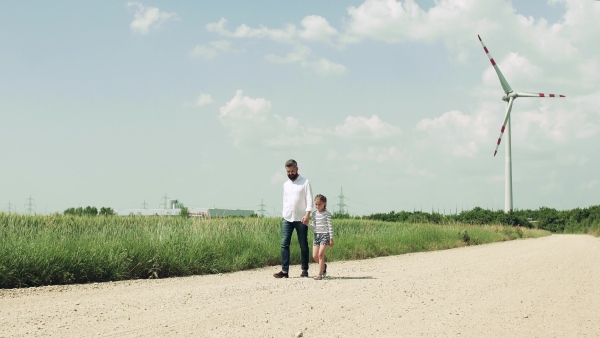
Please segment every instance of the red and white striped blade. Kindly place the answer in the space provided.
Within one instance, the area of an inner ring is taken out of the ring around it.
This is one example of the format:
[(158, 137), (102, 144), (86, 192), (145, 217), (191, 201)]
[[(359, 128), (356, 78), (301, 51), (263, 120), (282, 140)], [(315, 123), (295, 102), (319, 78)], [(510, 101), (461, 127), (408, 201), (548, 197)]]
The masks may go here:
[(564, 98), (565, 96), (566, 95), (556, 94), (534, 93), (528, 92), (527, 92), (518, 92), (514, 94), (516, 94), (516, 97), (537, 97), (560, 98)]
[(494, 69), (495, 70), (500, 81), (502, 87), (506, 95), (513, 91), (512, 90), (510, 86), (500, 70), (493, 58), (489, 52), (489, 51), (483, 42), (480, 36), (478, 35), (479, 40)]
[(507, 105), (507, 109), (501, 130), (494, 153), (494, 156), (496, 156), (499, 146), (501, 142), (501, 139), (505, 130), (506, 125), (509, 118), (512, 107), (512, 106), (514, 99), (515, 98), (511, 97)]

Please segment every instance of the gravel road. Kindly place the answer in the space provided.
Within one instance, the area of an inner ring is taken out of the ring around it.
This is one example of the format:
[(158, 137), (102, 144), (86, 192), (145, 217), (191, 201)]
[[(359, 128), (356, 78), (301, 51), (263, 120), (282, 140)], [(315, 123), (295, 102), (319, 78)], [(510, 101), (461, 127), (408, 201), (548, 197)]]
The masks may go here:
[[(600, 239), (585, 235), (553, 235), (548, 237), (357, 261), (329, 263), (329, 278), (321, 281), (299, 277), (300, 266), (291, 266), (289, 279), (275, 279), (271, 275), (278, 271), (277, 267), (225, 274), (156, 280), (145, 280), (7, 290), (0, 290), (0, 337), (48, 336), (53, 337), (121, 337), (154, 336), (245, 337), (293, 337), (301, 332), (304, 337), (427, 336), (474, 337), (573, 337), (577, 336), (600, 337)], [(317, 265), (311, 265), (312, 274)]]

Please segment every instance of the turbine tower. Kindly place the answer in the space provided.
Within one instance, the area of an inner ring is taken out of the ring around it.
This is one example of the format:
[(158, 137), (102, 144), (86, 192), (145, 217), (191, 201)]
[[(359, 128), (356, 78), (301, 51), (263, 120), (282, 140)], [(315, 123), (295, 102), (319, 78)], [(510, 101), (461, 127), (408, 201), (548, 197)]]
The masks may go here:
[(505, 214), (513, 210), (512, 188), (512, 170), (511, 145), (510, 114), (514, 100), (519, 97), (566, 97), (562, 95), (524, 92), (514, 92), (505, 78), (479, 35), (478, 36), (479, 40), (491, 63), (499, 79), (505, 94), (502, 98), (503, 101), (507, 102), (507, 106), (503, 124), (498, 138), (496, 147), (493, 155), (496, 156), (501, 140), (503, 134), (506, 132), (505, 167)]

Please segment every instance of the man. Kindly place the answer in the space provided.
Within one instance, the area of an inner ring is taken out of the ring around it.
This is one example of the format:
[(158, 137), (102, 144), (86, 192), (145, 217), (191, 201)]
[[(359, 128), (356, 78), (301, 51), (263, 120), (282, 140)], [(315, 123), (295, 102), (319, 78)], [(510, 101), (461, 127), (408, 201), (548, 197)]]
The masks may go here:
[(282, 270), (273, 276), (277, 278), (288, 278), (290, 255), (289, 247), (293, 231), (295, 228), (301, 251), (301, 266), (302, 270), (301, 277), (308, 277), (308, 263), (309, 251), (307, 237), (308, 227), (306, 226), (309, 222), (313, 201), (311, 186), (308, 180), (298, 174), (298, 169), (297, 162), (292, 159), (285, 162), (285, 168), (289, 179), (283, 184), (283, 203), (282, 216), (283, 216), (281, 228), (282, 234), (281, 248), (282, 264)]

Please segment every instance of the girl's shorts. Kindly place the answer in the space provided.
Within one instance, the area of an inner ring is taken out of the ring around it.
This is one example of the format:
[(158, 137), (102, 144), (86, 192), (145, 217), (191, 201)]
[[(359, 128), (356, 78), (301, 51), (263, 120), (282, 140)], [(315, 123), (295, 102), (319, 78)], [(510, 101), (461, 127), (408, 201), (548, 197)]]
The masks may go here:
[(330, 238), (329, 233), (315, 233), (314, 235), (314, 239), (313, 244), (314, 246), (329, 245), (330, 245)]

